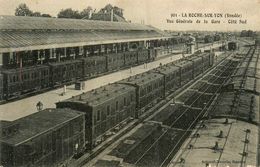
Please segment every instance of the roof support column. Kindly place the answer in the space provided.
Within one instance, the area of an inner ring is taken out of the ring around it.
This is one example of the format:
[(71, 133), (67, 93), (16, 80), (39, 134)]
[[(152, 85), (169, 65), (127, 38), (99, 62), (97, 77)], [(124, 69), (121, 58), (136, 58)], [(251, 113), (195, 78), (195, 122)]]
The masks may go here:
[(83, 57), (84, 53), (84, 51), (83, 46), (79, 46), (78, 49), (78, 55), (79, 57)]
[(94, 47), (96, 46), (93, 45), (91, 46), (90, 47), (90, 51), (91, 49), (90, 54), (92, 57), (94, 54)]
[(64, 56), (66, 59), (67, 55), (67, 48), (64, 48)]
[(101, 55), (102, 45), (101, 43), (100, 46), (98, 49), (98, 54)]
[(3, 53), (0, 53), (0, 68), (3, 64)]
[(112, 50), (111, 48), (112, 52), (113, 54), (115, 50), (115, 44), (112, 44)]
[(53, 49), (51, 49), (53, 48), (49, 49), (49, 59), (48, 57), (49, 60), (53, 58)]
[(127, 43), (125, 43), (123, 44), (124, 50), (124, 51), (128, 51), (127, 47)]
[(154, 43), (155, 47), (159, 47), (159, 40), (155, 40)]
[(150, 46), (150, 41), (147, 41), (147, 47), (149, 50)]
[(56, 58), (57, 53), (56, 52), (56, 48), (52, 48), (54, 49), (50, 49), (50, 58), (53, 58), (51, 59), (55, 58), (56, 60), (57, 56)]
[[(61, 58), (60, 53), (61, 52), (57, 53), (57, 61), (60, 62), (60, 56)], [(59, 52), (59, 49), (58, 50)]]
[(115, 46), (115, 53), (118, 53), (118, 43), (116, 43)]
[(83, 57), (86, 57), (87, 53), (86, 48), (86, 46), (83, 46)]
[(122, 52), (125, 52), (126, 50), (126, 44), (124, 43), (122, 43)]
[(18, 57), (19, 67), (22, 68), (23, 66), (23, 60), (22, 53), (21, 55), (18, 51), (17, 53)]
[(37, 50), (37, 63), (40, 59), (41, 61), (40, 50)]
[(147, 50), (148, 48), (148, 41), (144, 41), (144, 46)]
[(119, 46), (118, 49), (119, 52), (122, 52), (122, 43), (119, 43), (118, 46)]
[(108, 45), (106, 43), (104, 46), (105, 50), (105, 54), (108, 54)]

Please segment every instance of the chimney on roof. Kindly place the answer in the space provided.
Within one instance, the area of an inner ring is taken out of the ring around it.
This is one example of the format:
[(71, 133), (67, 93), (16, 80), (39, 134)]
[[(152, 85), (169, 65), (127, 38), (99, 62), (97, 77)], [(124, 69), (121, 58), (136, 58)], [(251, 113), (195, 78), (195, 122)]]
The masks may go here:
[(113, 14), (114, 16), (113, 11), (113, 7), (111, 10), (111, 22), (113, 22)]

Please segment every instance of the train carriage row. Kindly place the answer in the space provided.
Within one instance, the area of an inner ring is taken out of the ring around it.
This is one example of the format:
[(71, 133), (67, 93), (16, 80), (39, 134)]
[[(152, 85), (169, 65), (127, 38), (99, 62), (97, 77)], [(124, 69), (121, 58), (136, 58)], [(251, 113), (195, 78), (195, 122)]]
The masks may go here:
[[(86, 151), (90, 151), (101, 142), (111, 135), (117, 128), (132, 118), (139, 118), (145, 110), (144, 109), (154, 102), (165, 97), (169, 91), (173, 91), (180, 87), (185, 83), (193, 79), (195, 74), (199, 74), (209, 68), (214, 57), (214, 55), (210, 53), (196, 55), (183, 59), (174, 63), (170, 63), (136, 76), (131, 77), (81, 94), (60, 102), (56, 103), (57, 109), (48, 109), (45, 111), (35, 113), (33, 117), (40, 119), (40, 115), (44, 113), (43, 121), (48, 125), (48, 119), (46, 120), (47, 114), (52, 115), (66, 122), (59, 127), (65, 130), (54, 132), (52, 128), (41, 135), (36, 134), (35, 139), (30, 140), (30, 144), (20, 142), (20, 145), (9, 145), (10, 149), (14, 150), (18, 147), (26, 147), (30, 154), (35, 155), (39, 155), (38, 158), (28, 159), (28, 154), (21, 154), (19, 162), (13, 160), (11, 155), (17, 153), (9, 152), (6, 149), (1, 151), (3, 155), (0, 162), (6, 166), (23, 166), (27, 164), (42, 166), (46, 165), (50, 166), (62, 162), (72, 156), (78, 155)], [(50, 153), (57, 153), (57, 157), (53, 158), (50, 165), (50, 161), (45, 161), (46, 150), (45, 146), (40, 148), (36, 145), (38, 141), (48, 141), (53, 142)], [(19, 133), (14, 129), (14, 134), (8, 134), (7, 138), (2, 140), (11, 141), (12, 138), (19, 137)], [(27, 121), (27, 117), (19, 119), (27, 126), (20, 126), (21, 130), (31, 128)], [(81, 112), (80, 121), (76, 121), (72, 119), (67, 115), (73, 115)], [(72, 130), (66, 129), (71, 122), (73, 125), (77, 122), (78, 129)], [(52, 140), (46, 140), (46, 133), (53, 133)], [(43, 68), (43, 71), (47, 70), (44, 74), (49, 73), (48, 68)], [(41, 124), (36, 127), (45, 126), (45, 124)], [(71, 70), (75, 70), (75, 68), (70, 66)], [(42, 75), (35, 78), (42, 78)], [(202, 66), (197, 66), (199, 62)], [(64, 110), (64, 114), (59, 113)], [(68, 145), (66, 141), (71, 141)], [(53, 123), (56, 121), (49, 120)], [(67, 140), (70, 138), (74, 140)], [(24, 155), (24, 161), (22, 161)]]
[(0, 91), (0, 100), (7, 100), (18, 97), (23, 94), (30, 92), (37, 92), (44, 88), (49, 88), (75, 82), (76, 80), (80, 80), (96, 76), (100, 74), (117, 70), (123, 68), (135, 65), (154, 60), (155, 58), (155, 53), (152, 48), (146, 50), (130, 51), (122, 53), (109, 54), (105, 56), (93, 56), (85, 58), (76, 59), (68, 61), (56, 62), (51, 62), (47, 64), (13, 69), (3, 69), (2, 72), (3, 77), (0, 77), (0, 82), (3, 82), (3, 91)]

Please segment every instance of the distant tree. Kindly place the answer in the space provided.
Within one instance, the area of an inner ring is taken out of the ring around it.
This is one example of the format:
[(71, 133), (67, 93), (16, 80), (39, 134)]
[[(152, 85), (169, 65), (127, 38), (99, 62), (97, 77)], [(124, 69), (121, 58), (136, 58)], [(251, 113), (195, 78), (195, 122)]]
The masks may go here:
[(59, 12), (57, 16), (59, 17), (57, 18), (71, 18), (80, 19), (81, 17), (78, 11), (77, 10), (75, 11), (70, 8), (66, 8), (68, 9), (63, 9)]
[(98, 12), (102, 13), (106, 13), (111, 12), (111, 11), (113, 8), (114, 7), (110, 4), (108, 4)]
[(113, 7), (111, 4), (107, 4), (106, 6), (99, 11), (99, 13), (110, 13), (113, 9), (114, 14), (118, 15), (119, 16), (123, 17), (123, 9), (116, 6)]
[(83, 9), (84, 10), (80, 12), (80, 14), (81, 18), (88, 19), (90, 19), (91, 12), (93, 11), (92, 7), (88, 6), (87, 8)]
[(221, 39), (221, 35), (219, 34), (215, 34), (214, 37), (214, 41), (219, 41)]
[(242, 37), (246, 37), (247, 35), (247, 30), (242, 30), (240, 36)]
[(41, 17), (51, 17), (51, 15), (47, 14), (42, 14), (39, 12), (34, 12), (30, 10), (28, 6), (24, 3), (20, 4), (15, 10), (15, 16), (26, 16)]
[(51, 15), (47, 14), (43, 14), (40, 16), (45, 17), (53, 17)]
[(37, 17), (41, 17), (42, 16), (40, 12), (35, 12), (31, 14), (33, 15), (31, 16)]
[(123, 17), (123, 9), (120, 8), (116, 6), (114, 8), (114, 13), (118, 15), (119, 16)]
[(34, 13), (27, 7), (28, 6), (24, 3), (20, 4), (15, 10), (15, 16), (30, 16)]

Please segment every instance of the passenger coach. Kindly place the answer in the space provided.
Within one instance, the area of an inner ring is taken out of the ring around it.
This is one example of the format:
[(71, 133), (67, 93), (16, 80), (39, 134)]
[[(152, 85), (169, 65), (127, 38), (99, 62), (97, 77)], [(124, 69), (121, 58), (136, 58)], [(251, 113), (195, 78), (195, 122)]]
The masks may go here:
[(131, 86), (119, 84), (112, 84), (105, 86), (77, 96), (71, 98), (61, 102), (58, 102), (57, 105), (58, 108), (69, 108), (83, 112), (85, 115), (86, 123), (85, 121), (86, 137), (85, 135), (86, 141), (86, 145), (88, 149), (90, 149), (95, 146), (99, 143), (104, 140), (106, 133), (111, 130), (117, 125), (125, 121), (131, 117), (134, 117), (134, 115), (136, 104), (136, 98), (135, 87)]

